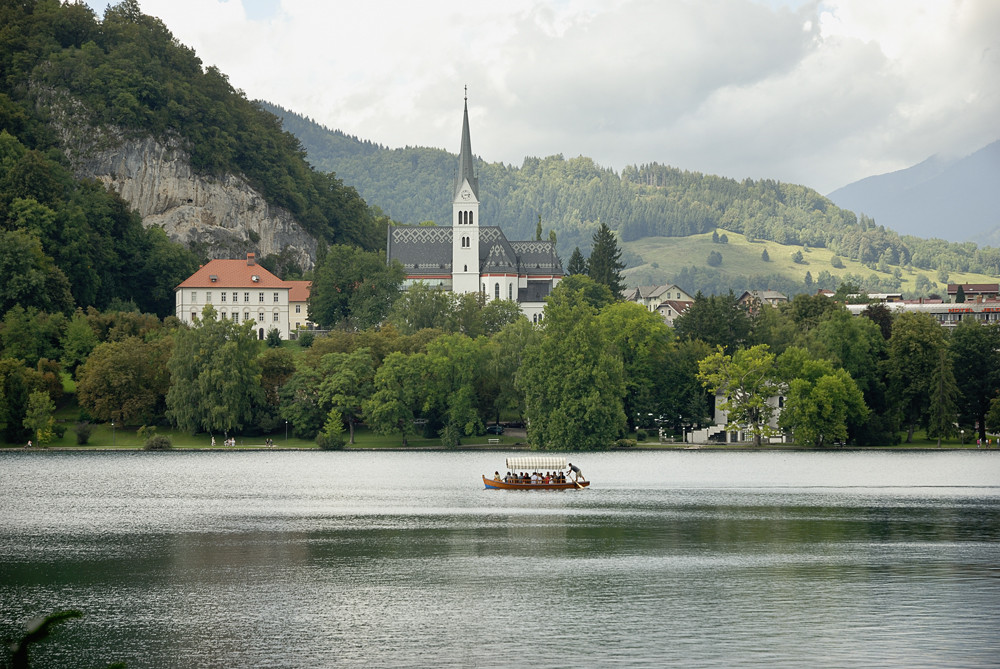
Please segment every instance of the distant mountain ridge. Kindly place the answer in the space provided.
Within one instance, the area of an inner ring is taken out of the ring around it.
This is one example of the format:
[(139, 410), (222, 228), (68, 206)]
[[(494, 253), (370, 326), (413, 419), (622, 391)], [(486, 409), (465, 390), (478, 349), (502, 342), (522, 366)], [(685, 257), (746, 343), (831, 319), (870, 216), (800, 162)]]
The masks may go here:
[(949, 160), (934, 156), (912, 167), (894, 172), (868, 177), (833, 191), (827, 197), (839, 206), (872, 217), (876, 222), (902, 234), (928, 238), (939, 238), (955, 242), (973, 241), (980, 244), (997, 245), (1000, 238), (1000, 139), (964, 158)]

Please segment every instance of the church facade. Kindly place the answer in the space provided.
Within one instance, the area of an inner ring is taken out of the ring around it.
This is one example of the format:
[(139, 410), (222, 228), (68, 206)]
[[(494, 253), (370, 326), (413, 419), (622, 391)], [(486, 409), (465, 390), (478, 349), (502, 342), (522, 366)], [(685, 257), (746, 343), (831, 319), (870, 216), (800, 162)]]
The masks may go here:
[(486, 300), (505, 299), (516, 302), (524, 314), (535, 323), (541, 319), (546, 297), (564, 276), (561, 262), (551, 241), (510, 241), (498, 226), (482, 225), (479, 214), (479, 178), (475, 175), (466, 99), (463, 117), (462, 135), (457, 174), (453, 188), (452, 226), (390, 226), (387, 238), (387, 259), (401, 262), (406, 273), (404, 288), (420, 281), (428, 286), (459, 293), (481, 293)]

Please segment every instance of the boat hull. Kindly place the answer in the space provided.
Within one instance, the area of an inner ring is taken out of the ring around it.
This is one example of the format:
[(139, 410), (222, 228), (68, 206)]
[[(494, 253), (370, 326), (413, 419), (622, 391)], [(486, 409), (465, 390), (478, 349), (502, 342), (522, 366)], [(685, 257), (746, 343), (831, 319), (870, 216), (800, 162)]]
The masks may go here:
[(528, 490), (556, 490), (584, 488), (588, 486), (590, 482), (585, 480), (576, 482), (570, 480), (563, 483), (510, 483), (503, 481), (499, 481), (489, 478), (484, 475), (482, 477), (486, 489)]

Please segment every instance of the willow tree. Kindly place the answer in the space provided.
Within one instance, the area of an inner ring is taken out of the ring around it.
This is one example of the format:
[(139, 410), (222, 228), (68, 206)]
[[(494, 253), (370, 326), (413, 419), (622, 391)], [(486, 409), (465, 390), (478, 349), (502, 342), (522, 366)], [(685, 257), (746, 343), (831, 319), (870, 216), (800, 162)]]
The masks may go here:
[(180, 329), (175, 336), (175, 348), (168, 365), (171, 375), (171, 384), (166, 396), (167, 416), (181, 429), (194, 433), (200, 430), (226, 433), (250, 426), (256, 409), (265, 399), (261, 383), (261, 369), (258, 359), (258, 343), (254, 333), (256, 321), (244, 321), (241, 325), (230, 319), (217, 319), (215, 309), (207, 304), (201, 317), (191, 329)]

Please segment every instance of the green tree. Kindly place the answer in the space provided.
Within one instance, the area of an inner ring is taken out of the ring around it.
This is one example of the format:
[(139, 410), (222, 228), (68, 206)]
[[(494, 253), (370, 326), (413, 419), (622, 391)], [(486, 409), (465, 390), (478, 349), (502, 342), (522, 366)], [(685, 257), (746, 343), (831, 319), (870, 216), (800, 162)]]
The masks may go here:
[(82, 311), (78, 310), (68, 322), (61, 341), (62, 351), (61, 361), (64, 368), (71, 374), (75, 375), (78, 368), (88, 357), (99, 342), (96, 335)]
[(739, 304), (735, 295), (731, 291), (726, 295), (714, 295), (706, 297), (699, 292), (695, 296), (694, 302), (686, 311), (675, 319), (674, 324), (675, 333), (679, 339), (700, 339), (712, 347), (722, 346), (729, 355), (734, 352), (749, 339), (751, 328), (751, 322), (746, 310)]
[(930, 406), (927, 435), (932, 438), (937, 438), (937, 446), (940, 447), (942, 438), (954, 437), (957, 432), (956, 422), (958, 415), (958, 408), (957, 404), (959, 392), (953, 372), (953, 364), (946, 347), (941, 347), (938, 353), (938, 360), (930, 380)]
[(324, 355), (321, 361), (321, 371), (323, 379), (319, 387), (319, 400), (324, 408), (329, 407), (331, 417), (335, 413), (341, 421), (346, 421), (350, 432), (349, 443), (353, 445), (355, 441), (354, 435), (356, 423), (360, 422), (363, 412), (363, 405), (371, 396), (374, 390), (375, 365), (370, 351), (366, 347), (347, 353), (331, 353)]
[(491, 409), (495, 422), (499, 423), (502, 413), (507, 412), (523, 418), (524, 412), (524, 394), (518, 391), (516, 384), (525, 351), (539, 340), (541, 332), (524, 317), (509, 324), (489, 340), (486, 354), (487, 358), (481, 377), (480, 393), (484, 396), (485, 402)]
[(328, 418), (328, 411), (323, 408), (319, 395), (319, 388), (322, 378), (318, 368), (303, 363), (279, 390), (281, 418), (292, 424), (294, 436), (304, 439), (314, 439)]
[(374, 385), (375, 390), (371, 398), (362, 404), (367, 423), (376, 433), (385, 434), (401, 433), (403, 447), (408, 446), (407, 435), (415, 433), (415, 422), (424, 403), (426, 373), (426, 354), (404, 354), (400, 352), (393, 352), (386, 357), (376, 373)]
[(421, 281), (410, 287), (399, 296), (392, 309), (389, 319), (390, 323), (403, 334), (412, 334), (422, 329), (448, 329), (452, 304), (450, 294), (442, 289), (429, 287)]
[(396, 261), (387, 265), (384, 252), (373, 252), (346, 245), (335, 244), (329, 247), (323, 260), (315, 268), (309, 301), (309, 317), (324, 328), (344, 324), (352, 328), (363, 329), (381, 324), (388, 316), (394, 302), (400, 294), (400, 290), (405, 274), (402, 266)]
[(567, 265), (567, 275), (575, 275), (588, 274), (587, 261), (583, 256), (578, 246), (577, 245), (572, 253), (569, 261)]
[(649, 311), (641, 305), (631, 302), (620, 302), (605, 307), (598, 315), (598, 319), (605, 332), (604, 339), (612, 344), (618, 357), (622, 358), (625, 389), (623, 405), (630, 431), (636, 427), (639, 415), (648, 418), (662, 414), (667, 393), (662, 372), (670, 352), (674, 333), (657, 313)]
[(78, 403), (92, 416), (101, 421), (116, 421), (120, 424), (138, 425), (158, 423), (163, 417), (166, 409), (166, 396), (170, 386), (170, 374), (168, 369), (173, 343), (171, 338), (163, 337), (148, 341), (139, 337), (128, 337), (119, 341), (106, 342), (97, 346), (83, 365), (78, 369), (77, 394)]
[(964, 287), (962, 284), (958, 284), (955, 300), (956, 303), (964, 303), (966, 300), (965, 292), (964, 291)]
[(28, 410), (30, 394), (44, 389), (44, 380), (39, 372), (24, 366), (22, 361), (9, 358), (0, 358), (0, 427), (3, 431), (4, 440), (10, 443), (24, 443), (31, 435), (30, 428), (25, 428), (23, 422)]
[(722, 265), (723, 259), (722, 255), (717, 251), (711, 251), (708, 256), (706, 261), (708, 265), (712, 267), (717, 267)]
[(168, 366), (171, 376), (171, 383), (166, 398), (167, 416), (178, 428), (194, 433), (200, 430), (225, 433), (251, 426), (256, 410), (263, 401), (257, 339), (254, 332), (255, 322), (246, 321), (239, 325), (232, 319), (217, 319), (215, 309), (207, 304), (202, 313), (202, 317), (193, 328), (177, 330), (175, 347)]
[(761, 260), (764, 262), (769, 262), (770, 260), (768, 252), (766, 248), (762, 250), (761, 256)]
[(41, 391), (35, 391), (30, 394), (23, 425), (27, 429), (32, 431), (35, 439), (35, 445), (41, 447), (51, 442), (54, 436), (54, 430), (55, 422), (54, 418), (55, 406), (47, 392)]
[(486, 340), (481, 338), (474, 340), (462, 334), (449, 334), (438, 338), (428, 344), (426, 353), (427, 387), (423, 409), (425, 413), (440, 416), (443, 427), (441, 434), (445, 447), (457, 446), (462, 436), (475, 434), (483, 428), (478, 406), (477, 390), (481, 385), (481, 371), (486, 363)]
[(779, 435), (780, 431), (769, 424), (777, 407), (768, 402), (769, 398), (780, 393), (779, 380), (775, 368), (775, 358), (766, 345), (757, 345), (749, 348), (737, 350), (732, 356), (727, 355), (720, 345), (717, 350), (699, 363), (698, 378), (711, 393), (721, 394), (723, 399), (717, 406), (727, 414), (727, 430), (735, 428), (747, 431), (752, 435), (755, 447), (760, 447), (762, 438)]
[(535, 448), (559, 450), (598, 450), (608, 448), (624, 430), (626, 425), (622, 399), (625, 394), (622, 360), (604, 335), (604, 331), (597, 319), (595, 310), (579, 292), (557, 290), (546, 306), (542, 338), (526, 350), (517, 383), (518, 388), (524, 393), (529, 440)]
[(912, 435), (917, 424), (923, 422), (927, 417), (932, 397), (930, 381), (939, 362), (940, 351), (946, 346), (944, 330), (931, 315), (925, 313), (905, 312), (897, 315), (893, 323), (892, 336), (889, 341), (889, 369), (890, 391), (907, 429), (906, 443), (912, 443)]
[(793, 432), (795, 441), (800, 444), (812, 447), (822, 447), (832, 443), (845, 441), (849, 434), (849, 426), (862, 424), (869, 413), (862, 394), (848, 372), (841, 368), (836, 370), (828, 360), (812, 359), (804, 349), (790, 348), (778, 360), (779, 373), (789, 382), (784, 408), (779, 419), (779, 426)]
[(622, 251), (618, 246), (616, 237), (607, 225), (602, 223), (593, 237), (593, 244), (588, 263), (588, 275), (597, 283), (607, 286), (610, 290), (615, 299), (620, 299), (624, 286), (624, 281), (621, 272), (625, 265), (621, 260)]
[(960, 422), (966, 426), (978, 426), (978, 435), (981, 440), (986, 440), (986, 415), (989, 411), (991, 402), (1000, 389), (1000, 326), (993, 324), (983, 324), (973, 320), (962, 320), (951, 334), (950, 349), (954, 362), (954, 376), (960, 392)]

